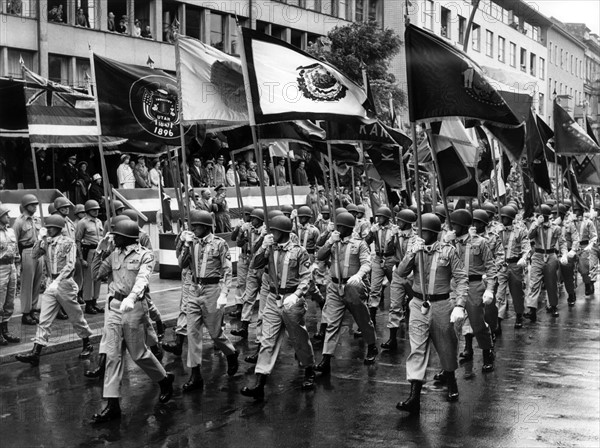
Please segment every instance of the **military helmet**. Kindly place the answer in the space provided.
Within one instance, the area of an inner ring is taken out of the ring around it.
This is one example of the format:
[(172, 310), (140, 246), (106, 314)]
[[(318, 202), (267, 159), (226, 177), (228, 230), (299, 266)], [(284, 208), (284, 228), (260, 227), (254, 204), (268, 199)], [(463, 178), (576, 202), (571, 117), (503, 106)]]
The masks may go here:
[(473, 221), (479, 221), (487, 225), (489, 224), (489, 216), (488, 212), (484, 209), (478, 209), (473, 211), (473, 218), (472, 216)]
[(348, 213), (348, 210), (346, 208), (342, 207), (337, 207), (335, 211), (336, 216), (340, 215), (342, 213)]
[(64, 217), (57, 215), (52, 215), (46, 218), (45, 217), (45, 222), (44, 224), (46, 228), (50, 228), (53, 227), (61, 229), (65, 227), (65, 221)]
[(39, 201), (35, 195), (31, 194), (26, 194), (22, 197), (21, 202), (21, 207), (25, 207), (32, 204), (37, 204), (40, 202)]
[(117, 211), (125, 208), (125, 206), (122, 201), (118, 200), (114, 200), (113, 203), (115, 212)]
[(93, 200), (87, 200), (85, 204), (85, 212), (88, 212), (92, 210), (99, 210), (100, 208), (99, 204), (97, 201)]
[(347, 211), (350, 213), (355, 212), (353, 213), (358, 213), (358, 207), (353, 203), (351, 203), (346, 206)]
[[(259, 221), (264, 221), (264, 212), (262, 208), (254, 208), (251, 213), (250, 216), (251, 218), (255, 218), (261, 220)], [(282, 212), (285, 213), (285, 212), (282, 206)]]
[(365, 206), (361, 205), (357, 205), (357, 212), (364, 215), (366, 213), (366, 209)]
[(376, 217), (382, 216), (383, 217), (390, 219), (392, 218), (392, 212), (388, 207), (384, 206), (378, 208), (375, 214)]
[(74, 205), (66, 197), (62, 196), (60, 196), (54, 200), (53, 204), (56, 210), (57, 210), (64, 207), (71, 207)]
[(444, 206), (445, 205), (440, 204), (436, 205), (436, 206), (433, 213), (441, 218), (446, 218), (446, 210)]
[(418, 208), (416, 204), (412, 204), (409, 208), (411, 210), (416, 214), (418, 213)]
[(77, 215), (85, 212), (85, 208), (83, 204), (76, 204), (74, 208), (74, 214)]
[(246, 215), (250, 215), (254, 208), (253, 207), (248, 205), (244, 205), (243, 210), (243, 214)]
[(307, 206), (302, 206), (298, 208), (297, 215), (299, 217), (305, 217), (312, 218), (313, 216), (312, 210)]
[(136, 211), (132, 209), (125, 209), (122, 213), (122, 215), (127, 217), (133, 221), (136, 222), (138, 222), (139, 217)]
[(436, 233), (441, 232), (441, 222), (438, 216), (432, 213), (424, 213), (421, 218), (422, 226), (422, 230), (429, 231)]
[(0, 218), (5, 215), (9, 213), (11, 211), (8, 208), (8, 207), (0, 205)]
[(515, 208), (509, 205), (505, 206), (500, 209), (500, 216), (503, 217), (510, 218), (508, 219), (514, 220), (516, 217), (517, 212)]
[(322, 206), (321, 213), (322, 215), (326, 214), (330, 214), (330, 211), (328, 206), (324, 206), (323, 208)]
[(117, 216), (111, 217), (110, 224), (111, 229), (114, 229), (115, 225), (119, 222), (127, 220), (130, 220), (130, 218), (124, 215), (121, 215)]
[(50, 203), (48, 206), (48, 213), (49, 215), (53, 215), (53, 214), (57, 213), (57, 210), (53, 203)]
[(277, 216), (284, 216), (283, 212), (282, 211), (277, 209), (273, 209), (268, 212), (267, 215), (269, 221), (269, 225), (271, 223), (272, 219), (276, 217)]
[(293, 205), (285, 204), (281, 206), (281, 211), (285, 214), (291, 214), (294, 209)]
[(540, 207), (540, 209), (541, 215), (546, 216), (550, 216), (552, 211), (550, 206), (546, 204), (542, 204)]
[(190, 221), (191, 225), (203, 225), (211, 227), (213, 226), (213, 219), (212, 214), (204, 210), (192, 210), (190, 213)]
[(496, 205), (490, 202), (485, 202), (482, 207), (486, 212), (491, 214), (492, 216), (497, 213), (497, 209)]
[(450, 223), (455, 224), (465, 227), (471, 226), (472, 222), (472, 213), (465, 209), (454, 210), (450, 215)]
[(337, 225), (352, 228), (354, 228), (356, 223), (356, 219), (351, 213), (347, 212), (343, 212), (338, 215), (337, 216)]
[(402, 209), (396, 216), (397, 219), (404, 222), (409, 223), (411, 224), (416, 222), (417, 220), (417, 216), (412, 210), (406, 209)]
[(111, 233), (115, 235), (119, 235), (128, 238), (135, 239), (139, 238), (139, 228), (138, 224), (134, 222), (129, 219), (125, 219), (120, 221), (115, 224), (114, 228)]
[(277, 230), (286, 233), (291, 233), (293, 226), (291, 219), (283, 215), (280, 215), (273, 218), (270, 223), (270, 228), (273, 230)]
[(577, 201), (576, 200), (572, 207), (573, 211), (582, 211), (586, 209)]

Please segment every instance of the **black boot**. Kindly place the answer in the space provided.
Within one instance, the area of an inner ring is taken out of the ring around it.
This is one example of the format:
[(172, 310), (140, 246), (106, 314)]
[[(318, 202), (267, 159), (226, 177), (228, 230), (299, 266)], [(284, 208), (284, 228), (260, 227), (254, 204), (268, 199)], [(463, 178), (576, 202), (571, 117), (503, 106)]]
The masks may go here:
[(228, 366), (227, 371), (227, 375), (229, 376), (233, 376), (237, 373), (239, 365), (238, 358), (239, 353), (236, 350), (233, 354), (229, 355), (226, 357)]
[(82, 359), (88, 358), (92, 354), (93, 350), (93, 345), (90, 343), (89, 338), (83, 338), (82, 341), (83, 348), (81, 353), (79, 354), (79, 358)]
[(447, 395), (447, 401), (453, 402), (458, 400), (459, 393), (455, 376), (455, 372), (446, 371), (445, 374), (446, 383), (448, 388)]
[(319, 329), (317, 333), (313, 336), (314, 340), (319, 341), (323, 341), (325, 337), (327, 325), (327, 323), (321, 323), (319, 327)]
[(493, 350), (491, 349), (486, 349), (488, 350), (483, 350), (483, 363), (482, 370), (484, 373), (491, 372), (494, 370), (494, 363), (495, 355)]
[(83, 375), (89, 378), (102, 378), (104, 375), (106, 364), (106, 354), (104, 353), (100, 353), (98, 359), (98, 364), (96, 368), (92, 370), (86, 370)]
[(16, 355), (16, 359), (21, 362), (25, 363), (29, 363), (33, 366), (39, 366), (39, 360), (40, 356), (43, 346), (39, 344), (35, 343), (31, 352), (27, 354), (22, 354)]
[(242, 395), (253, 398), (258, 401), (262, 401), (264, 398), (264, 387), (267, 380), (267, 376), (263, 374), (257, 374), (257, 378), (255, 386), (251, 388), (247, 387), (243, 387), (240, 392)]
[(411, 389), (409, 397), (404, 402), (398, 403), (397, 402), (396, 409), (406, 411), (412, 414), (420, 414), (420, 399), (421, 391), (423, 383), (420, 381), (411, 381)]
[(83, 299), (83, 292), (84, 291), (80, 290), (77, 296), (77, 301), (79, 305), (84, 305), (85, 303), (85, 301)]
[(253, 364), (256, 364), (258, 359), (259, 353), (262, 345), (258, 344), (257, 348), (254, 354), (247, 356), (244, 358), (245, 362)]
[(241, 304), (237, 304), (236, 307), (235, 311), (233, 311), (229, 313), (229, 317), (233, 319), (240, 319), (242, 314), (243, 305)]
[(558, 309), (557, 306), (551, 306), (551, 316), (557, 318), (555, 317), (559, 317)]
[(377, 308), (375, 307), (370, 307), (369, 310), (370, 317), (373, 324), (373, 326), (376, 330), (376, 324)]
[(497, 337), (503, 336), (502, 335), (502, 328), (501, 326), (503, 318), (498, 318), (497, 327), (494, 331), (493, 334)]
[(434, 382), (439, 383), (446, 383), (446, 372), (445, 370), (441, 370), (441, 371), (434, 375), (433, 378)]
[(381, 344), (381, 348), (384, 350), (394, 351), (397, 350), (398, 345), (397, 342), (397, 328), (391, 328), (389, 329), (390, 337), (389, 335), (389, 340)]
[(37, 309), (32, 309), (30, 313), (31, 318), (37, 323), (35, 324), (39, 324), (40, 314), (41, 314), (41, 310)]
[(232, 335), (240, 337), (243, 339), (247, 339), (248, 335), (249, 321), (242, 321), (241, 323), (241, 327), (237, 329), (232, 330), (231, 333)]
[(8, 341), (4, 338), (2, 334), (0, 332), (0, 346), (6, 346), (8, 345)]
[(161, 319), (158, 319), (155, 321), (156, 327), (157, 338), (159, 339), (159, 341), (163, 339), (165, 331), (165, 326)]
[(92, 301), (92, 305), (96, 312), (101, 314), (105, 312), (104, 308), (98, 307), (97, 304), (97, 300), (95, 299), (93, 300)]
[(174, 342), (172, 343), (163, 343), (162, 346), (163, 350), (167, 352), (171, 353), (177, 356), (181, 356), (182, 352), (182, 348), (184, 341), (185, 336), (180, 334), (176, 334), (176, 338)]
[(92, 419), (94, 423), (101, 423), (106, 422), (117, 419), (121, 417), (121, 411), (118, 398), (108, 398), (108, 402), (106, 407), (99, 413), (93, 415)]
[(465, 335), (465, 347), (462, 353), (459, 354), (459, 361), (461, 364), (464, 363), (471, 361), (473, 358), (473, 344), (472, 344), (474, 336), (473, 334), (469, 334)]
[(315, 376), (316, 378), (315, 370), (313, 366), (310, 366), (305, 368), (305, 376), (302, 385), (302, 389), (305, 390), (309, 390), (314, 388)]
[(327, 354), (323, 354), (321, 362), (314, 368), (315, 371), (320, 373), (324, 376), (329, 375), (330, 373), (331, 368), (330, 366), (330, 362), (332, 355)]
[(371, 365), (375, 363), (375, 360), (378, 353), (378, 350), (375, 344), (370, 344), (367, 349), (367, 353), (364, 359), (364, 364), (367, 365)]
[(56, 318), (60, 320), (68, 320), (68, 316), (62, 307), (61, 308), (60, 306), (59, 311), (56, 317)]
[[(574, 307), (575, 305), (576, 299), (576, 295), (574, 294), (569, 294), (567, 300), (567, 301), (569, 307)], [(586, 296), (588, 294), (587, 291), (585, 292)], [(587, 289), (587, 284), (586, 286), (586, 291)]]
[(93, 301), (86, 301), (85, 304), (84, 314), (91, 314), (93, 315), (98, 314), (97, 310), (94, 308)]
[(162, 362), (163, 356), (163, 352), (158, 344), (156, 345), (150, 346), (149, 348), (152, 353), (156, 358), (159, 362)]
[(37, 323), (35, 319), (31, 316), (31, 313), (27, 313), (22, 315), (21, 321), (23, 325), (37, 325)]
[(528, 319), (533, 323), (535, 323), (537, 320), (537, 309), (533, 307), (529, 307), (529, 312), (525, 313), (523, 316), (523, 317)]
[(190, 377), (187, 382), (183, 384), (182, 389), (184, 393), (190, 392), (194, 390), (203, 390), (204, 383), (200, 369), (200, 365), (192, 368)]
[(2, 322), (0, 325), (1, 330), (0, 332), (3, 338), (9, 343), (18, 343), (20, 342), (20, 338), (15, 336), (9, 331), (8, 326), (8, 322)]
[(174, 375), (171, 373), (167, 373), (166, 377), (160, 381), (158, 383), (160, 387), (160, 391), (159, 400), (160, 403), (167, 403), (172, 397), (173, 393), (173, 389)]
[(521, 314), (517, 314), (514, 326), (515, 329), (519, 329), (523, 327), (523, 315)]

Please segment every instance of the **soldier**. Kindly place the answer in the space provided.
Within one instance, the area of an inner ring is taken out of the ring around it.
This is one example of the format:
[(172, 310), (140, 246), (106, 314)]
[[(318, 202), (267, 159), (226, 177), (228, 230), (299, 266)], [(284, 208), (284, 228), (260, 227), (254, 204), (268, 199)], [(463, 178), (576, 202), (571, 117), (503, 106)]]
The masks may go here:
[(517, 214), (517, 210), (511, 206), (505, 206), (500, 209), (500, 215), (504, 229), (501, 233), (501, 238), (504, 249), (504, 264), (498, 274), (498, 288), (497, 293), (499, 320), (506, 318), (508, 309), (507, 298), (509, 291), (511, 296), (516, 317), (514, 328), (519, 329), (523, 327), (524, 301), (524, 271), (527, 265), (527, 261), (530, 250), (530, 243), (526, 227), (514, 223)]
[[(465, 314), (464, 308), (468, 292), (468, 277), (463, 264), (456, 250), (452, 245), (438, 241), (438, 235), (441, 231), (441, 222), (436, 215), (428, 213), (422, 215), (422, 238), (416, 239), (397, 269), (401, 277), (406, 277), (414, 270), (413, 297), (409, 304), (410, 309), (409, 320), (409, 332), (411, 352), (406, 361), (407, 379), (411, 384), (411, 390), (408, 399), (397, 404), (396, 408), (414, 414), (420, 413), (420, 396), (425, 377), (430, 354), (430, 341), (434, 346), (440, 359), (443, 371), (443, 379), (448, 388), (447, 401), (456, 401), (459, 396), (455, 375), (457, 367), (457, 340), (454, 323), (459, 324), (464, 320)], [(451, 288), (451, 280), (454, 286), (455, 301), (449, 300)], [(423, 266), (418, 262), (419, 252), (423, 258)]]
[(373, 364), (378, 353), (375, 343), (376, 339), (375, 330), (371, 321), (368, 308), (366, 304), (367, 292), (363, 279), (370, 269), (370, 252), (367, 243), (354, 235), (356, 220), (350, 213), (343, 213), (337, 216), (337, 231), (333, 231), (325, 244), (319, 251), (317, 258), (322, 261), (330, 261), (331, 266), (330, 270), (331, 280), (327, 288), (327, 299), (323, 312), (327, 325), (322, 359), (314, 370), (328, 376), (330, 372), (330, 360), (333, 356), (338, 343), (343, 319), (346, 309), (351, 313), (362, 332), (364, 340), (368, 345), (367, 353), (364, 361), (365, 365)]
[[(585, 295), (594, 295), (594, 280), (591, 275), (593, 264), (591, 261), (593, 259), (592, 250), (598, 239), (597, 231), (591, 219), (583, 216), (584, 211), (581, 205), (578, 203), (573, 207), (576, 217), (575, 223), (580, 237), (578, 257), (578, 269), (582, 277), (585, 289)], [(575, 300), (569, 302), (569, 306), (575, 306)]]
[(19, 258), (17, 240), (13, 229), (8, 226), (10, 221), (9, 210), (7, 207), (0, 205), (0, 313), (1, 317), (0, 322), (0, 346), (20, 342), (20, 338), (13, 335), (8, 328), (8, 323), (14, 311), (14, 301), (16, 296), (17, 278), (17, 274), (16, 263)]
[(32, 254), (33, 245), (38, 241), (38, 233), (42, 226), (40, 218), (35, 215), (39, 202), (37, 198), (31, 194), (26, 194), (22, 197), (21, 204), (23, 212), (15, 221), (13, 227), (18, 244), (19, 253), (21, 257), (22, 268), (21, 283), (21, 290), (20, 294), (21, 298), (22, 324), (29, 325), (36, 325), (39, 321), (39, 296), (43, 270), (43, 264), (41, 259), (33, 259)]
[[(330, 279), (327, 260), (322, 261), (317, 258), (315, 262), (315, 267), (313, 273), (315, 284), (319, 291), (322, 297), (326, 297), (326, 289), (331, 279)], [(325, 242), (329, 237), (330, 229), (333, 225), (330, 219), (330, 212), (328, 206), (323, 206), (321, 210), (321, 214), (315, 223), (315, 227), (319, 230), (320, 236), (317, 242), (317, 252), (325, 243)], [(315, 341), (320, 341), (324, 340), (327, 323), (323, 314), (322, 314), (318, 331), (313, 337)]]
[(73, 278), (77, 248), (74, 240), (61, 234), (65, 224), (64, 217), (54, 215), (46, 218), (45, 223), (45, 229), (41, 229), (39, 235), (41, 239), (35, 244), (32, 254), (34, 259), (44, 258), (47, 275), (47, 285), (42, 297), (40, 322), (38, 325), (32, 351), (28, 354), (17, 355), (16, 359), (21, 362), (28, 363), (34, 366), (38, 366), (41, 351), (48, 343), (51, 325), (56, 317), (61, 306), (66, 312), (77, 334), (83, 340), (83, 349), (78, 358), (89, 358), (94, 348), (90, 343), (89, 338), (92, 334), (91, 330), (83, 315), (82, 311), (77, 301), (77, 286)]
[[(245, 291), (249, 264), (250, 260), (246, 245), (240, 249), (237, 265), (237, 285), (235, 298), (236, 310), (230, 313), (229, 316), (234, 319), (240, 319), (242, 314), (243, 302), (243, 295)], [(231, 236), (232, 241), (236, 241), (242, 232), (247, 230), (250, 225), (250, 215), (253, 209), (251, 206), (245, 205), (243, 208), (243, 217), (233, 230)]]
[[(300, 246), (304, 248), (308, 254), (312, 265), (315, 261), (315, 257), (317, 248), (317, 243), (320, 236), (320, 232), (314, 225), (310, 223), (313, 217), (312, 210), (306, 206), (302, 206), (298, 208), (297, 213), (299, 224), (296, 228), (296, 233)], [(317, 303), (320, 309), (323, 309), (325, 299), (321, 292), (316, 288), (314, 278), (311, 274), (311, 280), (307, 296)]]
[(103, 396), (108, 399), (108, 404), (101, 412), (93, 415), (93, 421), (98, 423), (120, 418), (121, 411), (119, 402), (125, 350), (127, 350), (135, 363), (154, 381), (158, 382), (160, 386), (159, 402), (166, 403), (172, 398), (174, 376), (166, 371), (145, 344), (145, 339), (138, 336), (144, 333), (147, 324), (146, 303), (144, 296), (154, 264), (154, 255), (151, 251), (140, 246), (137, 242), (139, 235), (139, 226), (130, 220), (124, 220), (117, 223), (113, 232), (115, 249), (102, 263), (95, 277), (97, 281), (112, 273), (112, 279), (109, 285), (109, 296), (108, 301), (109, 313), (104, 330), (107, 334), (107, 351), (106, 372), (104, 378)]
[(494, 232), (499, 235), (503, 231), (503, 227), (501, 223), (497, 218), (497, 206), (491, 202), (487, 201), (483, 203), (482, 209), (486, 211), (489, 219), (489, 223), (487, 227), (486, 233)]
[[(58, 214), (65, 219), (65, 225), (61, 233), (75, 241), (76, 237), (76, 224), (70, 219), (69, 215), (71, 208), (73, 205), (66, 197), (60, 196), (54, 200), (53, 205)], [(81, 262), (81, 254), (78, 247), (77, 250), (75, 266), (73, 276), (78, 288), (78, 296), (79, 296), (83, 281), (83, 272)], [(62, 320), (69, 318), (61, 306), (57, 318)]]
[(97, 306), (101, 282), (95, 281), (93, 277), (91, 267), (95, 250), (102, 236), (103, 230), (102, 222), (97, 218), (100, 208), (98, 202), (94, 200), (87, 200), (85, 206), (86, 216), (78, 223), (76, 231), (76, 240), (82, 257), (83, 277), (83, 298), (85, 302), (85, 314), (95, 314), (104, 312), (105, 311)]
[(366, 238), (370, 231), (371, 226), (369, 220), (364, 217), (366, 210), (363, 205), (357, 205), (356, 208), (357, 209), (356, 214), (356, 226), (354, 231), (359, 238), (364, 239)]
[(205, 325), (217, 348), (226, 355), (228, 367), (227, 374), (232, 377), (238, 371), (238, 353), (229, 340), (224, 334), (222, 325), (223, 315), (223, 309), (227, 304), (227, 297), (231, 283), (232, 269), (228, 246), (225, 240), (213, 234), (213, 216), (207, 211), (192, 211), (190, 215), (191, 231), (182, 234), (184, 245), (179, 258), (179, 265), (193, 270), (193, 279), (195, 283), (187, 307), (188, 353), (187, 364), (191, 369), (191, 375), (189, 379), (182, 387), (183, 392), (187, 392), (202, 389), (204, 384), (201, 372), (203, 335), (202, 327)]
[[(575, 285), (577, 255), (580, 245), (580, 234), (575, 224), (572, 219), (567, 218), (567, 208), (562, 204), (552, 206), (552, 211), (554, 219), (554, 224), (558, 225), (562, 230), (562, 234), (566, 242), (568, 252), (567, 255), (567, 263), (559, 266), (562, 280), (568, 296), (567, 301), (570, 306), (574, 306), (576, 298)], [(581, 207), (577, 202), (573, 208)], [(550, 306), (547, 306), (547, 312), (551, 312)]]
[(291, 215), (294, 210), (294, 208), (293, 206), (288, 204), (285, 204), (281, 206), (281, 210), (285, 216), (291, 219)]
[[(125, 206), (122, 202), (118, 200), (114, 200), (112, 206), (112, 208), (110, 203), (107, 207), (111, 207), (111, 213), (112, 215), (112, 210), (114, 207), (114, 215), (116, 216), (120, 216), (125, 210)], [(103, 231), (103, 235), (107, 234), (111, 231), (110, 224), (107, 220), (104, 224)]]
[(79, 221), (85, 217), (85, 208), (84, 204), (78, 204), (76, 205), (75, 205), (73, 213), (76, 218), (74, 222), (75, 228), (76, 228)]
[(393, 250), (398, 263), (392, 277), (392, 281), (390, 287), (390, 305), (387, 328), (389, 329), (389, 339), (385, 342), (381, 344), (382, 349), (393, 351), (397, 350), (397, 332), (401, 322), (403, 322), (405, 318), (404, 314), (405, 304), (412, 296), (411, 280), (400, 276), (397, 268), (401, 260), (403, 260), (408, 251), (409, 247), (413, 244), (416, 236), (412, 226), (417, 220), (417, 216), (412, 210), (404, 209), (399, 212), (396, 216), (397, 226), (393, 228), (393, 237), (390, 241), (388, 251)]
[(305, 324), (306, 302), (304, 297), (308, 289), (311, 276), (310, 271), (311, 264), (307, 251), (289, 238), (292, 228), (292, 221), (284, 216), (275, 216), (271, 222), (271, 234), (264, 237), (262, 244), (254, 257), (252, 269), (260, 270), (268, 265), (269, 281), (269, 293), (263, 313), (263, 338), (255, 370), (258, 378), (254, 387), (244, 387), (240, 394), (259, 400), (264, 399), (264, 388), (267, 377), (272, 371), (278, 355), (285, 329), (289, 335), (299, 361), (306, 368), (302, 388), (309, 389), (314, 388), (314, 353)]
[(559, 317), (557, 306), (558, 302), (558, 278), (559, 260), (556, 253), (560, 254), (560, 263), (565, 265), (568, 263), (566, 242), (560, 227), (550, 221), (551, 207), (543, 203), (540, 207), (541, 214), (533, 222), (528, 233), (528, 238), (534, 242), (535, 250), (531, 258), (530, 279), (530, 292), (526, 299), (526, 304), (530, 311), (523, 316), (535, 323), (537, 319), (537, 307), (543, 281), (547, 292), (550, 305), (550, 311), (553, 317)]

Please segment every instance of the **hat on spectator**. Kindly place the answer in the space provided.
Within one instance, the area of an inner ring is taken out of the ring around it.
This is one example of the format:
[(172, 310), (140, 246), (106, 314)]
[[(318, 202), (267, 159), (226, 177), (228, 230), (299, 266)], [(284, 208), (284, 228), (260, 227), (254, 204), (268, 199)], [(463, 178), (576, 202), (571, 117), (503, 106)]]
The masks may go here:
[(122, 162), (125, 158), (130, 157), (128, 154), (122, 154), (120, 157), (120, 159)]
[(92, 179), (93, 181), (97, 180), (102, 179), (101, 175), (97, 173), (93, 175)]
[(213, 190), (217, 192), (222, 189), (225, 189), (225, 186), (222, 184), (219, 185)]

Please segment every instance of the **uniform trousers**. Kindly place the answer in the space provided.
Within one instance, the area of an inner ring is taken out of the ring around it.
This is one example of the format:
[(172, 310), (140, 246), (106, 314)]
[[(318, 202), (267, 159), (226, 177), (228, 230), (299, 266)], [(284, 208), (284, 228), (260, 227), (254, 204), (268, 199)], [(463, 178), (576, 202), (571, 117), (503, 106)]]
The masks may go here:
[(534, 253), (531, 260), (530, 275), (530, 292), (525, 301), (527, 307), (537, 308), (543, 283), (547, 292), (549, 302), (551, 306), (558, 306), (558, 278), (559, 262), (556, 254), (546, 254)]
[(88, 264), (88, 268), (83, 268), (83, 280), (82, 284), (83, 292), (83, 297), (84, 301), (98, 300), (100, 291), (101, 283), (102, 282), (93, 280), (92, 265), (95, 252), (94, 250), (89, 250), (87, 256), (86, 260)]
[(244, 293), (246, 289), (246, 285), (250, 261), (250, 257), (246, 254), (240, 253), (237, 264), (237, 285), (235, 297), (235, 305), (243, 305), (244, 301), (243, 302)]
[(559, 263), (560, 274), (567, 293), (569, 295), (575, 295), (575, 282), (576, 270), (577, 256), (572, 258), (568, 258), (568, 263), (565, 265)]
[(21, 255), (22, 259), (21, 294), (21, 310), (23, 314), (27, 314), (31, 312), (32, 309), (35, 310), (39, 309), (38, 303), (43, 272), (43, 260), (41, 257), (35, 261), (32, 256), (32, 248), (27, 248), (22, 251)]
[(11, 263), (12, 264), (0, 264), (0, 322), (8, 322), (14, 311), (14, 302), (16, 294), (17, 272), (15, 264)]
[(588, 284), (593, 282), (591, 274), (591, 261), (593, 257), (592, 251), (586, 251), (582, 250), (580, 252), (578, 266), (578, 270), (582, 277), (584, 284)]
[(388, 281), (392, 282), (392, 272), (395, 261), (392, 256), (384, 258), (374, 255), (371, 262), (370, 293), (368, 303), (368, 308), (375, 308), (379, 307), (381, 296), (383, 281), (387, 277)]
[(264, 269), (251, 269), (248, 270), (246, 284), (246, 288), (243, 299), (244, 304), (243, 306), (241, 320), (250, 322), (252, 314), (252, 309), (259, 293), (261, 288)]
[(508, 305), (509, 293), (513, 304), (514, 310), (516, 314), (524, 314), (524, 301), (525, 293), (524, 272), (523, 268), (518, 266), (516, 262), (506, 264), (508, 265), (498, 273), (498, 289), (496, 295), (496, 299), (498, 307), (498, 314), (500, 318), (505, 319), (508, 317)]
[(412, 281), (399, 275), (397, 269), (392, 275), (392, 280), (390, 286), (390, 303), (387, 328), (399, 328), (401, 322), (405, 320), (404, 311), (405, 302), (412, 297)]
[(192, 293), (191, 290), (193, 284), (191, 272), (189, 269), (184, 269), (182, 272), (182, 285), (179, 309), (179, 313), (177, 319), (175, 330), (175, 333), (180, 335), (187, 336), (187, 306), (190, 297)]
[[(483, 293), (485, 292), (486, 286), (484, 282), (480, 280), (475, 281), (470, 281), (469, 284), (468, 295), (465, 307), (473, 334), (477, 340), (479, 347), (483, 350), (492, 349), (492, 341), (490, 332), (485, 320), (485, 308), (483, 302)], [(496, 326), (497, 324), (497, 316), (496, 318)]]

